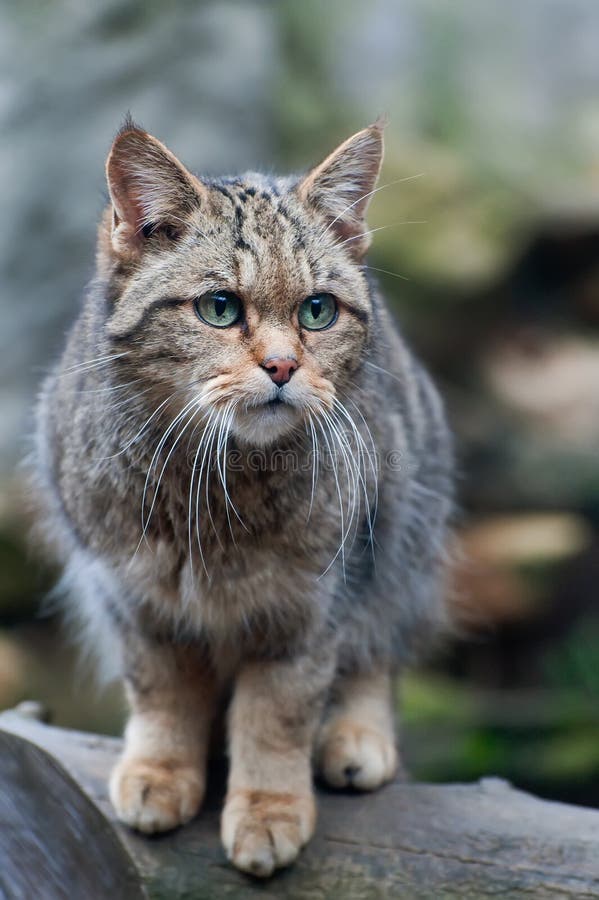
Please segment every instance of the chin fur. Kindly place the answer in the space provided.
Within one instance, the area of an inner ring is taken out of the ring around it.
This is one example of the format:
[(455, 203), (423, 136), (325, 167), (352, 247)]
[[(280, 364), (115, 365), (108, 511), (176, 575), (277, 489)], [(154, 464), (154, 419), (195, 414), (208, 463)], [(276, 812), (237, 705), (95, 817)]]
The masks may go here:
[(280, 404), (274, 407), (267, 405), (256, 407), (236, 415), (231, 427), (232, 432), (239, 441), (245, 445), (258, 448), (270, 447), (282, 438), (287, 436), (301, 427), (303, 421), (299, 410), (287, 404)]

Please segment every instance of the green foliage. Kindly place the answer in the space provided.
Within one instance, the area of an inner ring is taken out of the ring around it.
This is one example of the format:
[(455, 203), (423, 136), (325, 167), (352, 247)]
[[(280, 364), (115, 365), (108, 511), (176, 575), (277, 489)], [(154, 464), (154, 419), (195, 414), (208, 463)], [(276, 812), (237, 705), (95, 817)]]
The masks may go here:
[(473, 690), (471, 686), (446, 677), (425, 675), (406, 677), (402, 692), (402, 710), (408, 766), (415, 779), (438, 781), (470, 781), (492, 773), (551, 797), (564, 791), (566, 785), (587, 785), (599, 778), (599, 710), (594, 699), (583, 697), (573, 683), (570, 689), (539, 690), (532, 693)]
[(574, 627), (560, 644), (549, 649), (544, 656), (544, 669), (548, 684), (585, 692), (589, 697), (599, 698), (599, 619), (594, 616), (588, 616), (578, 621)]

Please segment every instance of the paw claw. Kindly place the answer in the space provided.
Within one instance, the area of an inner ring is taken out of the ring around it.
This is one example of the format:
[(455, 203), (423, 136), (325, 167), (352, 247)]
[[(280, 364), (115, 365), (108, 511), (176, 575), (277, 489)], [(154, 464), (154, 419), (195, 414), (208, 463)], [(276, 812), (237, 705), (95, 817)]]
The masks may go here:
[(222, 839), (229, 860), (239, 869), (260, 878), (269, 877), (274, 870), (288, 865), (295, 860), (303, 846), (312, 834), (315, 815), (313, 798), (272, 792), (252, 791), (236, 791), (227, 799), (222, 820)]
[(347, 721), (338, 721), (325, 726), (320, 742), (318, 757), (319, 767), (324, 779), (333, 787), (352, 787), (362, 790), (373, 790), (392, 778), (397, 768), (398, 762), (397, 752), (394, 740), (377, 730)]
[(203, 798), (204, 786), (202, 776), (193, 766), (166, 761), (160, 762), (152, 760), (131, 758), (121, 760), (114, 769), (110, 779), (109, 791), (111, 801), (119, 819), (131, 827), (146, 833), (160, 832), (172, 829), (189, 821), (198, 811)]

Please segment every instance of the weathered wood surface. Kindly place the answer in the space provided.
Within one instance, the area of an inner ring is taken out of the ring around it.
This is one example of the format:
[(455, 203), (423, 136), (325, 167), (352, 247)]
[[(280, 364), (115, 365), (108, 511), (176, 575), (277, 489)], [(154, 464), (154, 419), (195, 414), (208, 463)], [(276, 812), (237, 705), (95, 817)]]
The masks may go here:
[(153, 838), (138, 836), (116, 822), (107, 798), (106, 778), (121, 746), (117, 740), (53, 728), (14, 712), (0, 714), (0, 896), (9, 900), (133, 900), (140, 898), (184, 898), (190, 900), (269, 898), (300, 900), (352, 900), (472, 898), (599, 898), (599, 811), (538, 800), (494, 778), (470, 785), (431, 785), (396, 783), (370, 796), (320, 792), (320, 817), (316, 835), (296, 865), (264, 883), (235, 872), (226, 861), (218, 838), (218, 819), (223, 789), (223, 773), (216, 771), (204, 810), (193, 823), (171, 834)]

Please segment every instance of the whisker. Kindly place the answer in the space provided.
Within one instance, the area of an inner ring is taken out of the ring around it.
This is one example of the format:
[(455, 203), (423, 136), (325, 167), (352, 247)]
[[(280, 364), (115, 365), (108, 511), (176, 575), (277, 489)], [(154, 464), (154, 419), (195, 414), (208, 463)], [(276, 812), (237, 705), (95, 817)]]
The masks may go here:
[(340, 213), (334, 218), (319, 236), (320, 241), (334, 225), (338, 221), (351, 209), (363, 200), (385, 189), (398, 184), (410, 181), (423, 177), (425, 173), (419, 173), (415, 175), (399, 178), (378, 187), (366, 193), (359, 197), (351, 203)]
[[(188, 527), (188, 532), (189, 554), (191, 570), (193, 575), (193, 550), (192, 545), (193, 501), (193, 489), (197, 463), (202, 448), (206, 441), (212, 421), (218, 414), (218, 410), (212, 409), (209, 413), (194, 456), (190, 481), (189, 496)], [(198, 548), (203, 568), (207, 577), (209, 578), (209, 574), (207, 569), (202, 546), (199, 524), (199, 494), (201, 486), (202, 467), (198, 474), (198, 485), (196, 493), (195, 520), (196, 532)]]
[(318, 443), (311, 412), (307, 412), (312, 448), (312, 473), (310, 502), (307, 519), (309, 522), (312, 511), (316, 486), (318, 478), (318, 469), (319, 465), (318, 456)]
[[(361, 489), (364, 500), (364, 512), (368, 529), (370, 544), (374, 539), (374, 519), (376, 515), (377, 503), (377, 481), (375, 468), (367, 448), (358, 429), (345, 409), (343, 415), (350, 427), (352, 436), (355, 442), (358, 460), (355, 467), (356, 477)], [(365, 464), (365, 456), (367, 457), (374, 475), (375, 495), (374, 510), (371, 514), (371, 503), (366, 480), (367, 476)], [(359, 527), (360, 518), (359, 513), (360, 504), (358, 502), (356, 512), (356, 531), (354, 535), (355, 540)], [(335, 419), (341, 424), (339, 416), (334, 412)], [(339, 402), (339, 407), (343, 406)]]
[(78, 389), (77, 394), (93, 394), (106, 393), (124, 389), (125, 388), (141, 382), (144, 380), (140, 378), (106, 387), (87, 389)]
[(364, 264), (359, 268), (366, 269), (376, 271), (391, 276), (398, 278), (405, 281), (411, 281), (411, 279), (407, 276), (381, 268), (369, 265)]
[(359, 443), (366, 453), (370, 463), (375, 482), (378, 482), (378, 467), (376, 446), (372, 432), (360, 408), (351, 397), (346, 395), (346, 399), (351, 403), (360, 417), (369, 438), (372, 450), (372, 457), (363, 440), (362, 436), (357, 428), (353, 419), (346, 408), (338, 398), (334, 398), (334, 404), (344, 416), (352, 429)]
[(68, 375), (101, 367), (108, 364), (111, 361), (122, 357), (128, 355), (130, 351), (123, 351), (118, 353), (84, 361), (67, 368), (62, 372), (59, 373), (58, 377), (62, 377)]
[(224, 549), (213, 519), (210, 503), (209, 486), (212, 450), (220, 419), (223, 414), (221, 410), (216, 410), (217, 415), (214, 422), (211, 427), (205, 450), (202, 459), (198, 481), (196, 496), (196, 528), (198, 540), (200, 542), (199, 521), (198, 517), (201, 480), (205, 463), (208, 463), (206, 471), (205, 493), (206, 507), (210, 524), (220, 548)]
[[(230, 401), (225, 411), (223, 418), (223, 424), (218, 436), (217, 447), (217, 462), (219, 475), (225, 498), (225, 506), (230, 533), (234, 543), (236, 542), (233, 534), (229, 512), (229, 506), (244, 529), (248, 530), (231, 499), (227, 488), (226, 465), (227, 467), (226, 450), (230, 426), (237, 403), (236, 401)], [(221, 451), (223, 458), (221, 465)]]
[[(161, 471), (157, 484), (154, 489), (152, 501), (148, 515), (144, 519), (144, 513), (147, 493), (150, 483), (151, 473), (158, 458), (170, 435), (180, 422), (184, 420), (191, 408), (195, 411), (198, 405), (197, 399), (193, 397), (174, 418), (164, 433), (155, 450), (148, 468), (142, 496), (142, 536), (140, 543), (146, 539), (147, 530), (158, 496), (158, 490), (162, 476), (174, 449), (182, 433), (180, 433), (173, 444)], [(191, 420), (189, 418), (185, 429)]]
[[(360, 408), (351, 397), (345, 398), (352, 404), (361, 419), (369, 439), (372, 450), (372, 455), (366, 445), (352, 417), (344, 405), (338, 398), (334, 398), (334, 405), (344, 417), (350, 426), (356, 440), (360, 463), (360, 476), (364, 494), (365, 508), (367, 519), (371, 546), (374, 550), (374, 524), (378, 510), (378, 485), (379, 477), (377, 453), (376, 446), (372, 432)], [(366, 482), (366, 472), (364, 464), (364, 454), (368, 460), (374, 483), (374, 496), (371, 510), (371, 504)]]
[(359, 519), (358, 485), (360, 478), (360, 473), (354, 459), (352, 449), (342, 423), (334, 413), (324, 412), (323, 414), (328, 421), (330, 430), (334, 433), (343, 458), (348, 490), (348, 522), (346, 532), (342, 538), (345, 544), (353, 530), (353, 535), (350, 550), (355, 540)]
[(216, 240), (205, 233), (194, 227), (194, 237), (200, 237), (207, 241), (210, 246), (217, 251), (218, 256), (220, 257), (222, 253), (222, 248), (218, 246)]
[[(212, 515), (212, 510), (210, 506), (210, 474), (212, 466), (212, 448), (229, 404), (227, 404), (224, 411), (215, 409), (211, 411), (209, 419), (205, 427), (204, 439), (205, 445), (199, 472), (196, 493), (196, 535), (202, 557), (200, 529), (199, 524), (200, 494), (204, 469), (206, 465), (206, 478), (205, 489), (206, 509), (209, 520), (220, 548), (224, 549)], [(222, 400), (227, 398), (219, 394), (218, 388), (212, 388), (204, 392), (203, 399), (209, 399), (218, 394)], [(206, 570), (206, 576), (210, 577)]]
[(341, 247), (350, 242), (361, 239), (370, 234), (392, 227), (396, 227), (404, 225), (424, 224), (428, 224), (427, 220), (406, 220), (398, 222), (391, 223), (367, 230), (356, 235), (354, 235), (340, 242), (336, 243), (337, 248)]
[(116, 402), (116, 403), (109, 405), (110, 413), (140, 399), (143, 396), (150, 392), (153, 388), (148, 388), (144, 390), (136, 393)]
[(327, 574), (337, 558), (341, 553), (342, 569), (345, 581), (345, 563), (344, 544), (343, 537), (345, 533), (345, 524), (344, 509), (335, 455), (332, 451), (331, 445), (324, 426), (325, 424), (318, 416), (316, 423), (322, 434), (333, 465), (333, 472), (339, 504), (339, 509), (341, 529), (341, 541), (340, 546), (327, 567), (321, 577)]
[(233, 401), (227, 421), (223, 452), (223, 457), (225, 461), (225, 468), (224, 466), (225, 476), (223, 486), (226, 497), (231, 504), (231, 506), (242, 527), (249, 533), (249, 530), (239, 514), (237, 509), (230, 498), (229, 492), (227, 487), (226, 472), (226, 463), (227, 465), (226, 454), (228, 441), (230, 434), (231, 427), (238, 401)]
[[(225, 509), (229, 531), (234, 545), (237, 543), (233, 532), (229, 510), (228, 494), (226, 488), (226, 474), (223, 478), (223, 472), (221, 458), (221, 452), (223, 440), (223, 430), (229, 409), (228, 403), (220, 420), (216, 445), (216, 464), (220, 482), (223, 490), (225, 501)], [(225, 465), (226, 467), (226, 458)]]
[(136, 433), (117, 453), (104, 457), (96, 458), (102, 461), (116, 458), (126, 452), (141, 436), (146, 430), (154, 419), (160, 412), (174, 397), (179, 391), (175, 391), (159, 404)]
[(402, 379), (397, 375), (375, 364), (365, 360), (364, 364), (392, 378), (396, 380), (402, 384), (404, 383)]
[[(195, 386), (201, 383), (201, 379), (196, 379), (175, 390), (164, 400), (158, 405), (140, 428), (135, 434), (117, 453), (104, 457), (96, 458), (99, 460), (107, 460), (115, 458), (128, 451), (130, 448), (142, 435), (146, 431), (150, 424), (166, 405), (175, 397), (179, 394), (186, 392)], [(197, 399), (202, 403), (209, 398), (215, 389), (209, 389), (201, 394)]]

